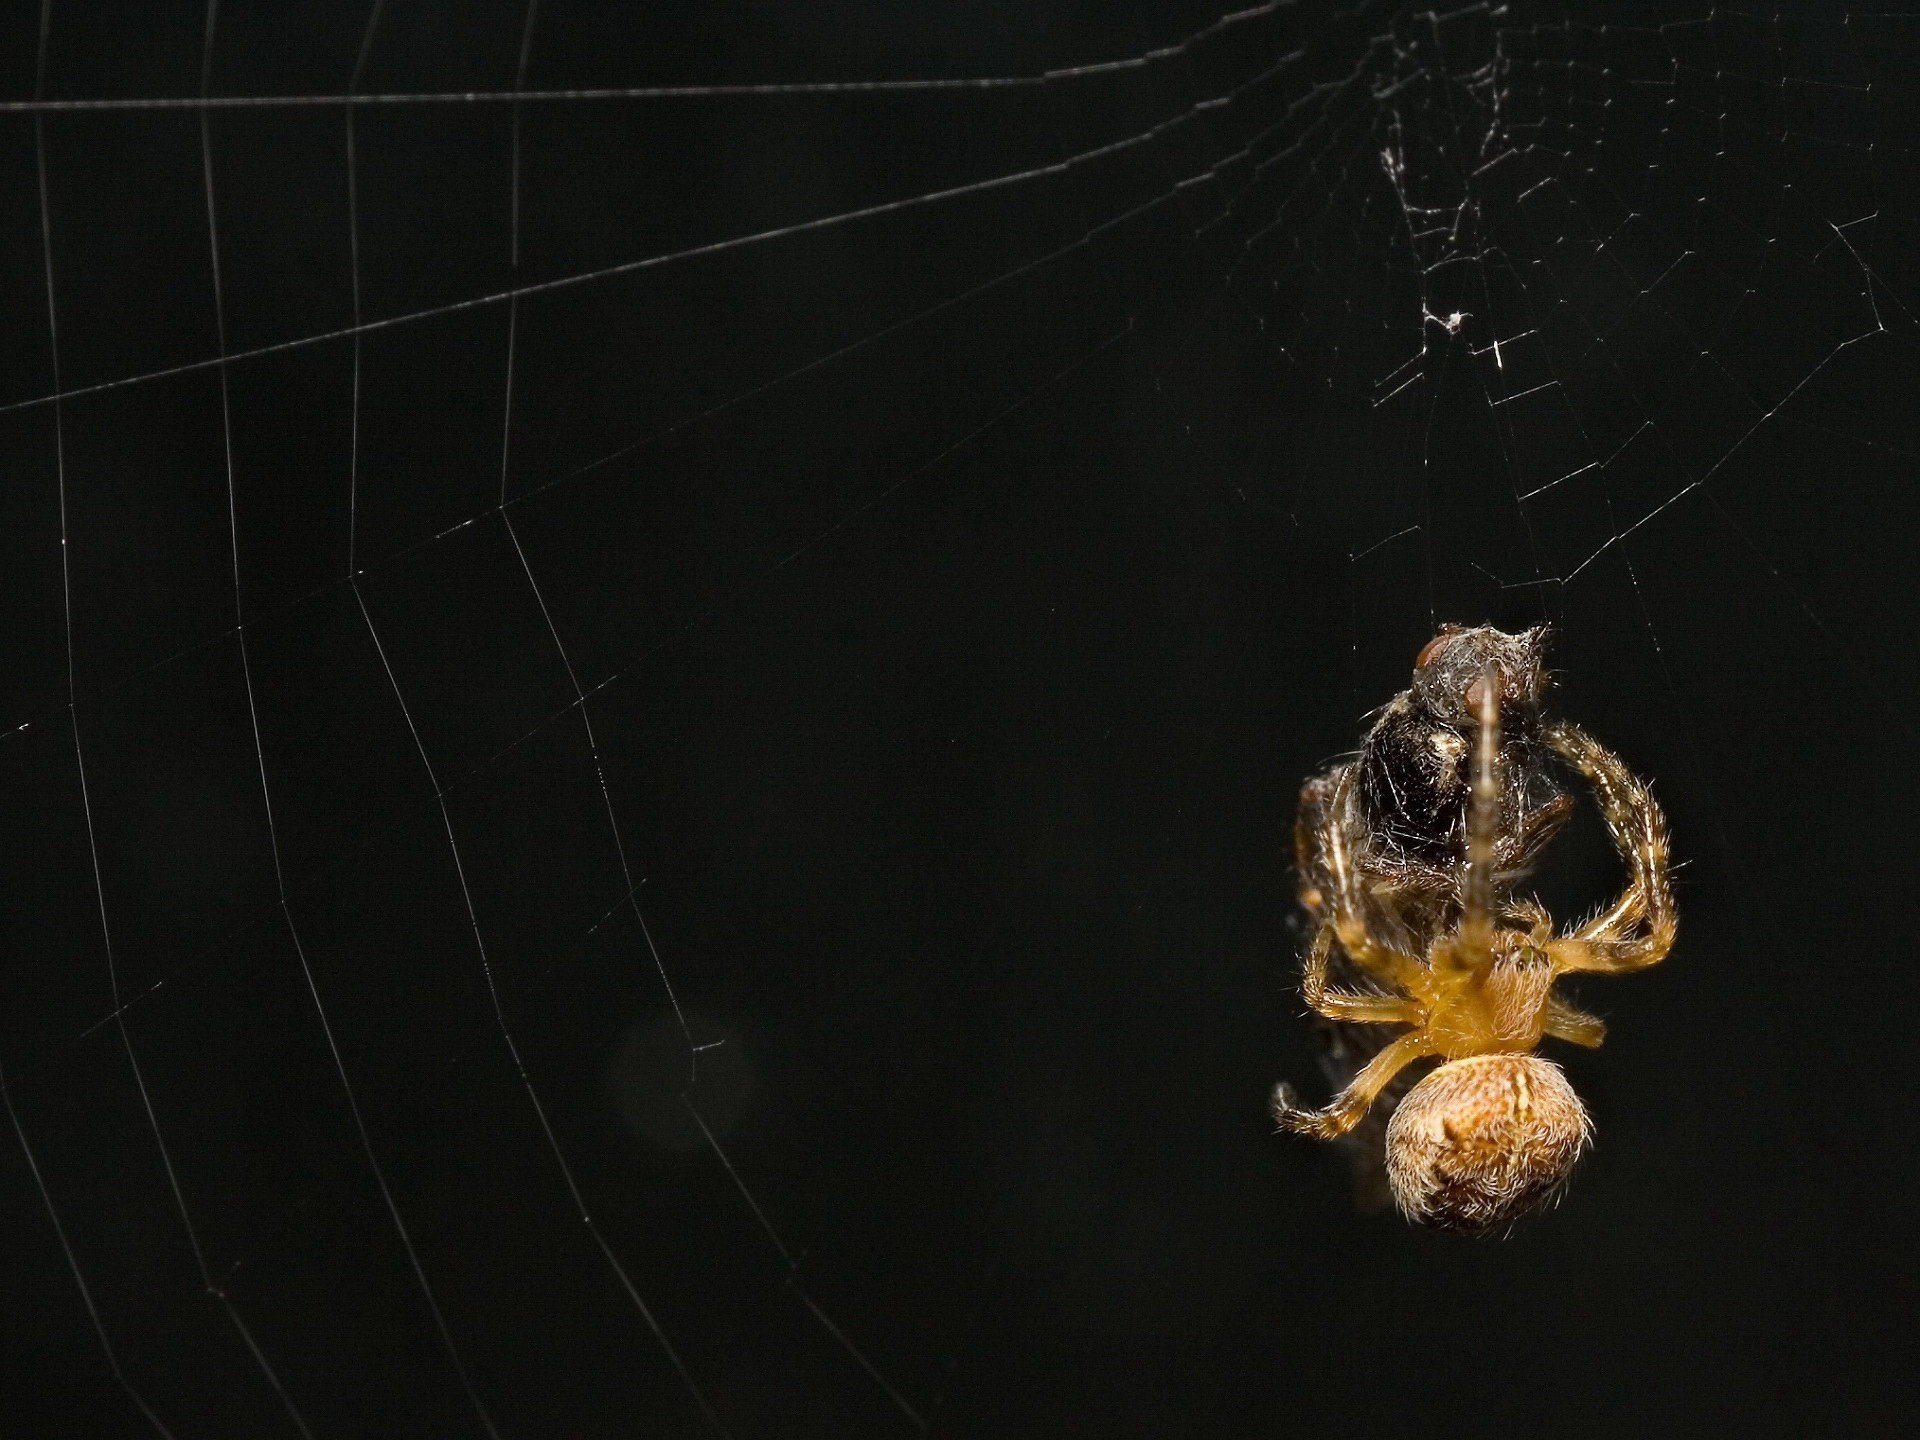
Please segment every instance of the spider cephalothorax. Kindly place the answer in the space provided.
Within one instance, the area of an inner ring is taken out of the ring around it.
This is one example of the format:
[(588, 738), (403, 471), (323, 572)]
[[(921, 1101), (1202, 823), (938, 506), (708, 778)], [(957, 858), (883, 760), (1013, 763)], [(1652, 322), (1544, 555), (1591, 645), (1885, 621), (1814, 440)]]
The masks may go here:
[[(1308, 784), (1298, 833), (1303, 901), (1319, 925), (1306, 958), (1303, 992), (1311, 1008), (1334, 1023), (1337, 1036), (1364, 1035), (1348, 1052), (1371, 1055), (1330, 1105), (1318, 1111), (1301, 1108), (1285, 1085), (1275, 1091), (1274, 1112), (1284, 1128), (1328, 1139), (1350, 1132), (1410, 1063), (1434, 1057), (1443, 1062), (1401, 1098), (1384, 1135), (1385, 1173), (1403, 1213), (1439, 1228), (1482, 1234), (1516, 1218), (1563, 1185), (1591, 1135), (1586, 1113), (1559, 1068), (1533, 1054), (1545, 1036), (1598, 1046), (1605, 1027), (1554, 993), (1559, 976), (1582, 971), (1624, 972), (1657, 963), (1671, 946), (1675, 929), (1664, 817), (1643, 783), (1579, 728), (1540, 714), (1539, 633), (1447, 630), (1422, 652), (1413, 689), (1389, 706), (1367, 741), (1385, 770), (1414, 763), (1398, 749), (1460, 733), (1459, 705), (1469, 706), (1457, 846), (1448, 848), (1435, 828), (1431, 855), (1409, 854), (1403, 837), (1372, 828), (1378, 812), (1355, 791), (1364, 784), (1369, 752)], [(1631, 876), (1628, 888), (1610, 908), (1561, 935), (1542, 906), (1511, 895), (1511, 886), (1571, 807), (1569, 796), (1529, 807), (1527, 791), (1551, 754), (1586, 779)], [(1502, 734), (1509, 715), (1523, 731), (1517, 752)], [(1381, 732), (1397, 713), (1413, 728)], [(1348, 988), (1328, 986), (1336, 962)], [(1508, 770), (1507, 754), (1517, 753), (1523, 770)]]

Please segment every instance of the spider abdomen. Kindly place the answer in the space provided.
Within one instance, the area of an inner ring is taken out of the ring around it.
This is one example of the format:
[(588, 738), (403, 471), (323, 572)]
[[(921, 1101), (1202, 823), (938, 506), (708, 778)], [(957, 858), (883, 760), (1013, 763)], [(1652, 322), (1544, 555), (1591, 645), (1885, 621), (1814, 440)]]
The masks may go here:
[(1489, 1054), (1451, 1061), (1436, 1068), (1408, 1093), (1394, 1113), (1386, 1135), (1386, 1167), (1398, 1208), (1410, 1219), (1435, 1229), (1481, 1235), (1514, 1221), (1562, 1188), (1590, 1141), (1592, 1127), (1584, 1106), (1558, 1066), (1532, 1055)]

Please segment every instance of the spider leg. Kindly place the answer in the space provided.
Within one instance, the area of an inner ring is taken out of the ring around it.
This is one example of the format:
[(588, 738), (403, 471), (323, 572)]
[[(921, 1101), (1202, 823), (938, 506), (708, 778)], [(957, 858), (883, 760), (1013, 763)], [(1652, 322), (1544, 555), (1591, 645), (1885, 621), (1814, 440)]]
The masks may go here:
[(1304, 966), (1302, 989), (1303, 998), (1313, 1011), (1328, 1018), (1355, 1023), (1416, 1023), (1422, 1017), (1418, 1003), (1405, 997), (1328, 990), (1327, 975), (1335, 934), (1333, 927), (1329, 924), (1321, 927), (1314, 939)]
[(1301, 789), (1294, 831), (1295, 866), (1301, 905), (1314, 917), (1322, 916), (1325, 906), (1323, 867), (1318, 859), (1325, 849), (1322, 838), (1329, 823), (1332, 797), (1339, 791), (1333, 775), (1321, 775), (1309, 779)]
[(1600, 1018), (1578, 1008), (1558, 996), (1550, 996), (1547, 1006), (1545, 1034), (1589, 1048), (1598, 1047), (1604, 1039), (1606, 1026)]
[(1628, 935), (1646, 916), (1645, 903), (1638, 884), (1632, 886), (1611, 906), (1575, 930), (1570, 938), (1582, 941), (1617, 941)]
[(1670, 951), (1678, 924), (1669, 879), (1668, 837), (1665, 816), (1648, 789), (1618, 758), (1575, 726), (1562, 722), (1548, 728), (1546, 742), (1591, 783), (1613, 841), (1629, 870), (1629, 886), (1610, 908), (1567, 937), (1551, 941), (1547, 947), (1559, 971), (1627, 972), (1656, 964)]
[(1483, 969), (1491, 964), (1494, 923), (1494, 876), (1499, 833), (1500, 737), (1497, 673), (1489, 665), (1468, 695), (1476, 703), (1478, 722), (1467, 821), (1464, 873), (1460, 883), (1461, 912), (1455, 945), (1446, 948), (1456, 965), (1471, 969)]
[(1415, 990), (1426, 969), (1421, 962), (1373, 939), (1365, 920), (1365, 900), (1347, 845), (1339, 815), (1352, 774), (1343, 775), (1333, 803), (1329, 805), (1321, 834), (1322, 850), (1328, 870), (1329, 921), (1348, 957), (1365, 970), (1400, 990)]
[(1405, 1033), (1380, 1050), (1329, 1105), (1317, 1111), (1301, 1108), (1292, 1089), (1283, 1084), (1275, 1088), (1272, 1103), (1274, 1116), (1283, 1129), (1323, 1139), (1332, 1139), (1347, 1132), (1362, 1119), (1381, 1091), (1407, 1064), (1435, 1051), (1423, 1029)]

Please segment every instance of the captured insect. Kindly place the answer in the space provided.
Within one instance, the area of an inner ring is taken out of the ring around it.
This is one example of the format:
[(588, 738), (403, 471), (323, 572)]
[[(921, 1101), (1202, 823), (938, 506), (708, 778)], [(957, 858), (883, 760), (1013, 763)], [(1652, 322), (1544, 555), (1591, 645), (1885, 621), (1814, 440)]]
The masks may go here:
[[(1581, 972), (1623, 973), (1657, 964), (1670, 950), (1676, 931), (1665, 817), (1646, 786), (1619, 759), (1573, 724), (1545, 716), (1544, 629), (1515, 634), (1449, 626), (1420, 652), (1412, 686), (1384, 708), (1357, 755), (1305, 784), (1296, 836), (1302, 902), (1316, 927), (1305, 958), (1302, 992), (1310, 1008), (1329, 1022), (1330, 1058), (1346, 1087), (1322, 1110), (1303, 1109), (1285, 1084), (1276, 1089), (1272, 1110), (1284, 1129), (1329, 1140), (1359, 1131), (1363, 1160), (1382, 1170), (1393, 1199), (1409, 1219), (1444, 1230), (1480, 1235), (1509, 1223), (1561, 1190), (1592, 1137), (1588, 1113), (1559, 1067), (1535, 1054), (1545, 1036), (1597, 1047), (1605, 1025), (1553, 992), (1559, 976)], [(1575, 807), (1552, 776), (1555, 761), (1571, 768), (1592, 791), (1630, 881), (1618, 900), (1562, 935), (1542, 905), (1513, 891)], [(1407, 1067), (1434, 1057), (1442, 1062), (1405, 1089)]]

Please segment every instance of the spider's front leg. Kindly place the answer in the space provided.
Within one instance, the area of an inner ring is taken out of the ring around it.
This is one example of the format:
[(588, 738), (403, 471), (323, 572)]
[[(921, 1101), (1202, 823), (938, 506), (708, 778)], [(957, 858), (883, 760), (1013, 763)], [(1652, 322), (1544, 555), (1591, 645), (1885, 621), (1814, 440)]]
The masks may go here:
[(1320, 858), (1325, 852), (1325, 832), (1331, 822), (1332, 801), (1340, 794), (1341, 782), (1350, 766), (1342, 766), (1332, 774), (1313, 776), (1302, 786), (1293, 835), (1295, 867), (1299, 888), (1299, 902), (1309, 914), (1317, 918), (1325, 911), (1326, 899), (1322, 886)]
[(1626, 972), (1657, 964), (1670, 951), (1678, 925), (1669, 878), (1669, 852), (1665, 815), (1647, 788), (1618, 758), (1577, 727), (1563, 722), (1550, 727), (1545, 738), (1552, 748), (1582, 773), (1592, 785), (1610, 834), (1630, 873), (1629, 886), (1612, 906), (1570, 936), (1548, 943), (1558, 971)]
[(1400, 991), (1417, 991), (1423, 982), (1426, 967), (1418, 960), (1374, 939), (1368, 928), (1366, 900), (1347, 843), (1347, 837), (1341, 821), (1346, 788), (1352, 783), (1351, 770), (1342, 775), (1332, 803), (1325, 807), (1318, 839), (1328, 872), (1327, 921), (1348, 958), (1375, 977)]
[(1317, 1111), (1300, 1106), (1292, 1089), (1283, 1083), (1275, 1088), (1272, 1103), (1274, 1116), (1283, 1129), (1323, 1139), (1339, 1137), (1358, 1123), (1387, 1084), (1410, 1062), (1435, 1052), (1423, 1029), (1402, 1035), (1382, 1049), (1329, 1105)]
[(1474, 758), (1467, 816), (1464, 870), (1459, 883), (1461, 913), (1457, 929), (1457, 942), (1443, 951), (1455, 966), (1484, 973), (1493, 962), (1495, 869), (1500, 827), (1500, 735), (1497, 674), (1490, 665), (1467, 692), (1477, 712)]

